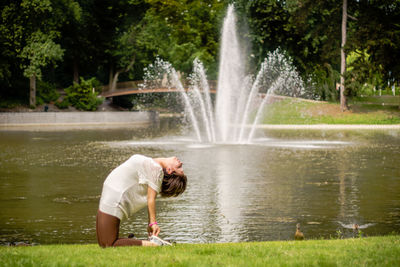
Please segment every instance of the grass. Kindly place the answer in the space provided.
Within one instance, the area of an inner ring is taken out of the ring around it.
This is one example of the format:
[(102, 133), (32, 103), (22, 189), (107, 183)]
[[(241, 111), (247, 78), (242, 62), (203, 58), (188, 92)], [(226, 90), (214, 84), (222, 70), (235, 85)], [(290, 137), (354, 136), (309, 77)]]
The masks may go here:
[(173, 247), (160, 247), (156, 248), (146, 247), (126, 247), (102, 249), (96, 245), (49, 245), (29, 247), (0, 247), (0, 266), (143, 266), (366, 266), (398, 266), (400, 261), (400, 235), (391, 236), (359, 238), (355, 239), (292, 241), (257, 242), (241, 243), (203, 244), (179, 244)]
[(350, 104), (350, 110), (343, 112), (340, 109), (340, 105), (336, 103), (313, 101), (307, 101), (299, 99), (284, 99), (284, 100), (269, 104), (267, 109), (265, 109), (262, 123), (267, 124), (400, 124), (400, 110), (398, 106), (392, 106), (377, 104), (372, 104), (358, 103)]
[(384, 95), (380, 96), (372, 96), (354, 97), (351, 101), (351, 102), (356, 103), (368, 103), (372, 104), (389, 105), (397, 105), (397, 107), (400, 103), (400, 96)]

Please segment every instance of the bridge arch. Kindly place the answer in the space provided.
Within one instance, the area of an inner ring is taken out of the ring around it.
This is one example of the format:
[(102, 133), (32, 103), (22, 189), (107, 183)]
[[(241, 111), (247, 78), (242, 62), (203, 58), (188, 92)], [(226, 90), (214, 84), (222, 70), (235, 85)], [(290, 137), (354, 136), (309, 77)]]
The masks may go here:
[[(140, 85), (143, 84), (143, 81), (131, 81), (127, 82), (123, 82), (117, 83), (117, 89), (109, 92), (109, 86), (104, 86), (101, 94), (100, 95), (106, 98), (117, 96), (129, 95), (136, 94), (157, 93), (161, 93), (180, 92), (177, 88), (160, 87), (156, 88), (140, 88)], [(210, 93), (216, 94), (216, 81), (209, 81), (210, 89)], [(189, 92), (189, 87), (185, 86), (184, 90)]]

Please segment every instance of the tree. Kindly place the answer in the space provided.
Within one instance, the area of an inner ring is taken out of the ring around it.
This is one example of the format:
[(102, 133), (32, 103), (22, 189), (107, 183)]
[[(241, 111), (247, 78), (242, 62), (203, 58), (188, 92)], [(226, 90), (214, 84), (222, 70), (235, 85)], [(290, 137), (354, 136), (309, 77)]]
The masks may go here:
[[(56, 81), (58, 87), (66, 87), (80, 76), (87, 78), (95, 77), (104, 83), (109, 82), (111, 86), (119, 80), (143, 78), (143, 68), (152, 62), (158, 56), (170, 62), (176, 69), (187, 73), (191, 71), (193, 60), (197, 57), (203, 62), (211, 79), (217, 76), (220, 31), (227, 3), (232, 1), (207, 0), (201, 1), (179, 0), (28, 0), (5, 0), (0, 3), (1, 16), (0, 27), (0, 75), (2, 96), (17, 91), (16, 97), (26, 97), (28, 85), (24, 77), (29, 77), (33, 81), (40, 76), (46, 81)], [(343, 1), (335, 0), (316, 1), (312, 0), (288, 0), (284, 1), (268, 0), (235, 0), (235, 7), (238, 13), (241, 35), (248, 39), (252, 64), (249, 70), (253, 72), (268, 53), (279, 47), (287, 52), (304, 78), (313, 77), (313, 83), (324, 100), (338, 100), (338, 95), (335, 86), (341, 76), (345, 79), (343, 89), (344, 98), (357, 93), (365, 82), (378, 83), (382, 86), (391, 83), (399, 83), (400, 77), (400, 23), (400, 1), (386, 0), (367, 0), (347, 1), (346, 41), (341, 43), (341, 28), (343, 16)], [(340, 75), (341, 65), (341, 50), (347, 55), (358, 54)], [(62, 57), (61, 68), (53, 69), (51, 65)]]
[(350, 39), (351, 43), (350, 45), (353, 51), (357, 49), (360, 51), (365, 51), (369, 56), (370, 62), (375, 72), (380, 72), (383, 76), (383, 82), (387, 84), (387, 81), (400, 81), (400, 65), (398, 61), (400, 57), (400, 1), (384, 0), (379, 1), (361, 0), (357, 2), (357, 21), (353, 28), (355, 28)]
[(348, 109), (347, 104), (346, 97), (344, 93), (345, 89), (345, 75), (344, 77), (346, 70), (346, 56), (345, 49), (347, 34), (347, 0), (343, 0), (343, 4), (342, 23), (342, 32), (341, 53), (341, 68), (340, 89), (340, 104), (342, 112)]
[[(89, 74), (103, 77), (99, 80), (107, 81), (107, 74), (110, 87), (120, 78), (120, 74), (124, 73), (127, 69), (132, 70), (134, 66), (129, 67), (131, 60), (125, 66), (126, 58), (132, 59), (131, 48), (133, 44), (129, 42), (133, 39), (127, 35), (131, 28), (140, 23), (147, 10), (148, 6), (144, 0), (118, 0), (114, 1), (104, 0), (81, 1), (83, 18), (82, 19), (81, 29), (87, 37), (81, 41), (87, 42), (84, 46), (89, 50), (82, 53), (85, 58), (81, 56), (75, 57), (78, 65), (83, 66), (87, 72), (82, 75)], [(76, 54), (80, 51), (75, 51), (76, 47), (73, 50)]]
[(138, 32), (138, 28), (136, 25), (132, 25), (131, 29), (126, 32), (122, 34), (118, 41), (118, 44), (116, 48), (112, 53), (113, 56), (116, 62), (117, 68), (112, 78), (110, 86), (110, 91), (114, 91), (116, 88), (116, 84), (121, 73), (128, 72), (131, 70), (135, 62), (136, 55), (138, 51), (137, 43), (136, 40), (136, 36)]
[(266, 0), (244, 1), (239, 1), (242, 10), (245, 10), (245, 14), (248, 18), (250, 32), (251, 42), (253, 46), (253, 53), (256, 59), (255, 62), (258, 66), (262, 62), (267, 53), (279, 47), (287, 52), (293, 59), (294, 64), (301, 73), (303, 77), (315, 77), (314, 82), (324, 82), (317, 86), (324, 87), (327, 82), (331, 91), (335, 92), (335, 75), (331, 75), (340, 68), (340, 61), (337, 56), (340, 54), (340, 10), (341, 6), (337, 0), (318, 1), (308, 0), (296, 0), (284, 1)]
[(134, 78), (134, 74), (130, 75), (130, 71), (134, 69), (134, 65), (141, 52), (137, 41), (139, 35), (143, 28), (143, 19), (149, 6), (143, 1), (132, 1), (127, 5), (120, 9), (124, 17), (118, 20), (118, 24), (115, 29), (115, 37), (112, 43), (113, 49), (109, 49), (110, 60), (109, 87), (111, 91), (115, 90), (117, 82), (121, 73), (128, 73), (129, 78)]
[[(81, 63), (90, 61), (90, 55), (93, 55), (95, 50), (95, 43), (90, 40), (90, 35), (87, 29), (88, 21), (89, 16), (84, 8), (90, 1), (85, 1), (82, 3), (83, 7), (78, 2), (72, 1), (57, 1), (53, 4), (58, 6), (56, 8), (64, 13), (59, 17), (64, 18), (59, 24), (60, 38), (60, 43), (65, 51), (63, 59), (63, 66), (72, 72), (65, 73), (68, 78), (58, 77), (58, 79), (63, 86), (71, 83), (70, 77), (72, 73), (72, 77), (73, 82), (79, 83), (79, 70), (81, 66), (84, 69), (89, 69), (89, 67)], [(67, 83), (63, 81), (67, 79)]]
[[(241, 15), (239, 19), (243, 20), (243, 16), (250, 27), (250, 33), (246, 34), (247, 29), (239, 26), (239, 30), (245, 33), (243, 35), (248, 37), (253, 46), (252, 55), (253, 62), (257, 67), (262, 63), (269, 52), (274, 51), (279, 47), (285, 50), (289, 49), (290, 42), (289, 40), (294, 38), (293, 30), (289, 22), (290, 14), (285, 5), (285, 1), (266, 0), (248, 1), (237, 1), (235, 7)], [(241, 21), (240, 25), (245, 25), (246, 21)]]
[(226, 3), (217, 0), (197, 1), (192, 1), (186, 0), (182, 1), (172, 0), (174, 1), (145, 0), (150, 6), (143, 21), (143, 27), (138, 37), (138, 43), (147, 58), (154, 57), (150, 62), (158, 55), (171, 63), (176, 68), (187, 73), (191, 71), (193, 60), (198, 57), (205, 65), (210, 72), (211, 76), (216, 77), (219, 33), (221, 22), (223, 18)]
[[(22, 0), (18, 1), (7, 1), (2, 4), (2, 23), (0, 24), (1, 42), (0, 46), (6, 49), (2, 53), (2, 58), (9, 58), (11, 63), (9, 65), (14, 71), (9, 77), (11, 88), (14, 79), (20, 79), (20, 74), (30, 79), (30, 105), (35, 106), (35, 93), (36, 79), (42, 79), (42, 69), (55, 61), (61, 59), (63, 54), (63, 50), (56, 42), (60, 35), (58, 29), (63, 21), (65, 21), (64, 12), (72, 1), (62, 0), (55, 1), (45, 0)], [(2, 69), (3, 77), (7, 75), (7, 70), (4, 66)], [(17, 65), (19, 69), (15, 68)]]
[(39, 30), (33, 33), (29, 39), (26, 46), (23, 49), (20, 55), (20, 57), (27, 60), (28, 64), (23, 64), (22, 67), (24, 71), (24, 76), (30, 79), (30, 92), (29, 103), (32, 107), (36, 105), (36, 79), (42, 79), (42, 73), (41, 69), (49, 64), (62, 59), (63, 54), (64, 50), (57, 44), (53, 42), (54, 37), (48, 34), (44, 34)]
[(2, 95), (9, 95), (20, 96), (25, 94), (20, 92), (16, 81), (18, 81), (24, 78), (20, 68), (21, 59), (19, 55), (23, 48), (25, 43), (25, 33), (27, 30), (27, 24), (24, 20), (24, 16), (22, 16), (22, 9), (20, 1), (19, 2), (9, 1), (3, 1), (0, 3), (1, 7), (0, 40), (0, 46), (1, 50), (0, 59), (0, 80), (2, 85), (0, 89), (2, 91)]

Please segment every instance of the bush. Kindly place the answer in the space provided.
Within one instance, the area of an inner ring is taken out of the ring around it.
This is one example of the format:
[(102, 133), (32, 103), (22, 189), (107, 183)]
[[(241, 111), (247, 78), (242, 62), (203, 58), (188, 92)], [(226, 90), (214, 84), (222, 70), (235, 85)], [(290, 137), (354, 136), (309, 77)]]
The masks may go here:
[(361, 85), (359, 90), (356, 93), (357, 96), (373, 96), (375, 94), (374, 87), (373, 85), (369, 84), (363, 84), (365, 85)]
[(316, 95), (320, 98), (315, 98), (316, 100), (333, 101), (337, 101), (339, 96), (339, 92), (336, 88), (336, 83), (338, 83), (340, 79), (340, 74), (336, 71), (329, 65), (323, 66), (325, 67), (317, 66), (314, 70), (312, 74), (311, 72), (310, 78), (312, 78), (308, 81), (306, 86)]
[(15, 108), (16, 107), (20, 105), (24, 105), (26, 104), (23, 100), (16, 98), (5, 98), (0, 95), (0, 108), (9, 109)]
[(60, 96), (56, 89), (55, 85), (47, 82), (39, 81), (37, 84), (37, 90), (36, 103), (37, 105), (41, 105), (45, 103), (49, 103), (57, 100)]
[(64, 109), (68, 108), (70, 104), (68, 100), (66, 99), (62, 99), (64, 100), (59, 100), (55, 102), (55, 106), (59, 108), (60, 109)]
[(76, 108), (80, 110), (91, 111), (95, 111), (100, 104), (105, 100), (98, 97), (98, 93), (100, 89), (100, 82), (93, 78), (86, 80), (85, 81), (82, 77), (79, 84), (75, 83), (71, 86), (65, 89), (67, 96), (65, 100), (60, 103), (61, 106), (64, 101), (66, 101), (70, 104)]

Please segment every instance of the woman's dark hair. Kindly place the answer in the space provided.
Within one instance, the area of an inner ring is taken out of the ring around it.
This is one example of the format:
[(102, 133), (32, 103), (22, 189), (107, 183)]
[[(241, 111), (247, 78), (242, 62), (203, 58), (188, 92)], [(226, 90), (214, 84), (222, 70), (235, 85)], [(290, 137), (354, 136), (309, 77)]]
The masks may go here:
[(187, 182), (187, 177), (184, 175), (178, 175), (174, 173), (168, 175), (165, 171), (164, 173), (164, 177), (162, 183), (160, 195), (164, 197), (175, 197), (181, 194), (185, 191)]

